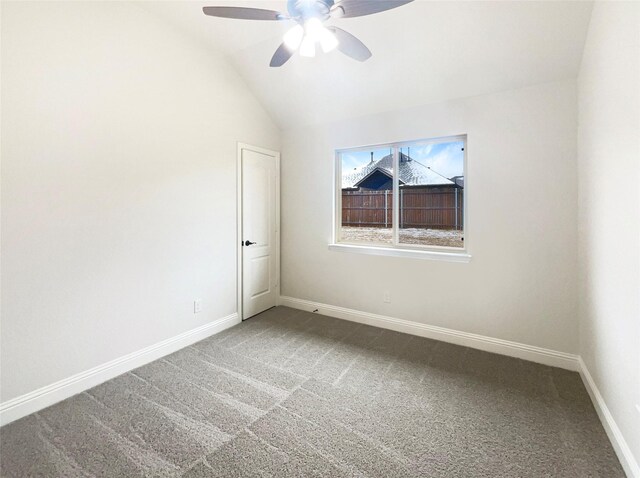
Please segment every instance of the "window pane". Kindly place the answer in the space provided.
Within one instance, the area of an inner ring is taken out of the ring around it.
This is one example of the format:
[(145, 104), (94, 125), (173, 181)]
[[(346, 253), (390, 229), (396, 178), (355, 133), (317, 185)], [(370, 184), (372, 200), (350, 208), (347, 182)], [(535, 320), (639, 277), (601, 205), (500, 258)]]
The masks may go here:
[(464, 195), (464, 141), (453, 141), (440, 143), (406, 143), (401, 146), (399, 157), (399, 240), (400, 244), (432, 246), (464, 247), (463, 199)]
[(392, 220), (393, 212), (393, 158), (392, 149), (388, 148), (342, 152), (340, 158), (342, 171), (341, 212), (342, 223), (340, 241), (354, 243), (385, 244), (393, 244)]

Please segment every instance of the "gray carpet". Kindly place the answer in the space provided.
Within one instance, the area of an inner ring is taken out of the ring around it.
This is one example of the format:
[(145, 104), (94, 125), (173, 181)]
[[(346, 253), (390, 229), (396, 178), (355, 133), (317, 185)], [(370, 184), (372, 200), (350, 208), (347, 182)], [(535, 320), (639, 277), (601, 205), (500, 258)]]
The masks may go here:
[(266, 312), (242, 324), (0, 429), (2, 477), (44, 476), (85, 477), (172, 476), (197, 477), (465, 477), (621, 477), (625, 476), (585, 391), (578, 374), (430, 340), (280, 307)]

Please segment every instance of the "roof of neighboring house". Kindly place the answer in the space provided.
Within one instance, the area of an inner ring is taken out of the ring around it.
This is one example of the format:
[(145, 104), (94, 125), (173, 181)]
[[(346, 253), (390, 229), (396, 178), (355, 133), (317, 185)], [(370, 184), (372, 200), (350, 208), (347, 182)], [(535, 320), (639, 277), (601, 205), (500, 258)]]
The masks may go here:
[(455, 176), (450, 178), (450, 180), (454, 182), (459, 186), (462, 188), (464, 188), (464, 176)]
[[(423, 164), (411, 158), (403, 153), (401, 153), (399, 167), (399, 180), (400, 184), (410, 186), (417, 186), (454, 185), (455, 183), (447, 178), (439, 174)], [(342, 180), (342, 189), (351, 188), (357, 188), (360, 182), (372, 174), (377, 170), (391, 177), (393, 160), (390, 154), (376, 161), (374, 161), (353, 170), (343, 171)]]

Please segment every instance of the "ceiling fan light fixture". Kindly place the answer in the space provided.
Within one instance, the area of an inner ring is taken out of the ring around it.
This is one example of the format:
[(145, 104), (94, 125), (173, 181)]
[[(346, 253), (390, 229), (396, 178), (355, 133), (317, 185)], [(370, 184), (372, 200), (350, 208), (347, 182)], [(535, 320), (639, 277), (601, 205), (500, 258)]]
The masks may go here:
[(294, 51), (298, 49), (303, 41), (304, 33), (304, 28), (298, 24), (285, 33), (283, 40), (285, 44), (290, 51)]
[(329, 30), (324, 27), (320, 39), (320, 44), (322, 49), (324, 53), (328, 53), (336, 48), (339, 44), (337, 37)]
[(300, 46), (299, 52), (301, 56), (306, 57), (310, 57), (310, 58), (315, 56), (316, 50), (315, 43), (316, 43), (315, 39), (308, 34), (306, 34), (303, 39)]
[(314, 17), (307, 20), (304, 24), (304, 28), (306, 36), (311, 38), (314, 43), (320, 41), (324, 28), (324, 27), (320, 19)]

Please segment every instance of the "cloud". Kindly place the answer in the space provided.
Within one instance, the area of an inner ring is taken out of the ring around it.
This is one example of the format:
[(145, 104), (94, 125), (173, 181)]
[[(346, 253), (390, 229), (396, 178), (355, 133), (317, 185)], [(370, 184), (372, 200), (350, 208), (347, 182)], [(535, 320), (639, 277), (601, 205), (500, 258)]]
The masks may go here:
[(416, 148), (415, 155), (412, 147), (411, 156), (436, 172), (448, 178), (464, 174), (464, 154), (462, 150), (463, 142), (454, 142), (452, 143), (444, 143), (429, 145), (431, 147), (428, 154), (418, 154), (422, 148)]
[(433, 149), (434, 144), (429, 144), (427, 145), (415, 147), (411, 147), (411, 152), (410, 150), (411, 157), (420, 158), (422, 158), (430, 155)]

